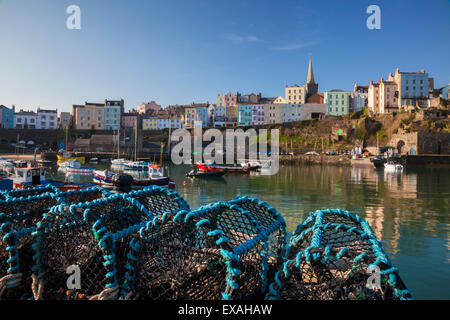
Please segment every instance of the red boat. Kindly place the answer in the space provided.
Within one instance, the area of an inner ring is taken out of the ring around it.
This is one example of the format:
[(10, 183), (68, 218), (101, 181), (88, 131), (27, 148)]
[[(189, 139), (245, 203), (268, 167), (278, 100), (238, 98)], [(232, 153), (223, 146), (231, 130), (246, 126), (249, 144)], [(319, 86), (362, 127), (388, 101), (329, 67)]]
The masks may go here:
[(226, 174), (249, 174), (250, 172), (250, 168), (248, 167), (236, 166), (235, 167), (231, 166), (221, 166), (213, 164), (211, 164), (197, 163), (196, 166), (198, 170), (201, 170), (209, 172), (221, 172), (226, 169)]

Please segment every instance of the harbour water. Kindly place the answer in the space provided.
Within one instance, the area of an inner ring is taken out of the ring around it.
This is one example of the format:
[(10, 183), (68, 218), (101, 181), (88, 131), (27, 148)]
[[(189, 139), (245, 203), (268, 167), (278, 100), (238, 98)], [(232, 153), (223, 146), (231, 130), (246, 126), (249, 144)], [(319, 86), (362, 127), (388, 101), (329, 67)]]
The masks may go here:
[[(176, 191), (187, 200), (193, 209), (211, 202), (229, 200), (238, 195), (249, 195), (267, 202), (283, 214), (288, 226), (288, 231), (292, 231), (311, 211), (328, 208), (339, 208), (355, 213), (368, 220), (379, 240), (381, 240), (394, 265), (399, 268), (401, 277), (417, 299), (450, 299), (450, 168), (406, 168), (403, 173), (388, 173), (381, 169), (356, 168), (325, 166), (282, 166), (276, 176), (262, 176), (255, 172), (248, 176), (228, 176), (212, 179), (187, 179), (185, 175), (191, 168), (185, 165), (181, 166), (167, 165), (166, 172), (176, 183)], [(87, 176), (75, 176), (70, 181), (85, 183), (93, 181)], [(52, 170), (53, 178), (63, 181), (66, 179), (63, 174), (58, 173), (55, 166)], [(96, 168), (106, 168), (109, 164), (99, 163)]]

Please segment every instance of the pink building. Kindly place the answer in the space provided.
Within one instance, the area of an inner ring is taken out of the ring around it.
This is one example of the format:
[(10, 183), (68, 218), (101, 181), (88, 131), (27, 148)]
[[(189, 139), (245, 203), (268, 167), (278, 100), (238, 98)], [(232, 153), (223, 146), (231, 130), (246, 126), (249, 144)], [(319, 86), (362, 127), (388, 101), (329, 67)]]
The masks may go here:
[(134, 128), (136, 125), (138, 119), (138, 115), (135, 113), (123, 113), (121, 117), (121, 124), (123, 128)]
[(231, 92), (229, 92), (229, 93), (225, 95), (225, 101), (224, 105), (225, 107), (236, 106), (237, 102), (237, 95), (236, 95)]
[(150, 101), (152, 102), (144, 103), (143, 103), (137, 107), (137, 112), (140, 114), (147, 114), (156, 112), (161, 110), (162, 109), (161, 105), (159, 105), (154, 101)]
[(264, 125), (265, 121), (265, 105), (252, 105), (252, 118), (251, 116), (252, 121), (251, 124), (254, 125)]

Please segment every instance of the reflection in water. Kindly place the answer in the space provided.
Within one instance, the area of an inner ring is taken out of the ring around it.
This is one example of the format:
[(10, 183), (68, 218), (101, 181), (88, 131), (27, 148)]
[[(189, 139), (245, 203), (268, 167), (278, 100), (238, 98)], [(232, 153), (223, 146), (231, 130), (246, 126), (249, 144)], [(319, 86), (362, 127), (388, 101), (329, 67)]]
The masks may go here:
[[(403, 173), (387, 173), (382, 169), (309, 166), (281, 166), (278, 174), (274, 176), (263, 176), (252, 172), (250, 176), (226, 176), (216, 179), (192, 179), (184, 177), (192, 166), (171, 166), (166, 169), (166, 173), (176, 182), (176, 190), (194, 209), (211, 202), (229, 200), (238, 195), (249, 195), (265, 201), (276, 208), (285, 217), (288, 231), (292, 231), (311, 211), (328, 208), (341, 208), (366, 218), (389, 254), (394, 265), (398, 266), (402, 276), (417, 298), (429, 298), (450, 299), (450, 277), (449, 234), (450, 168), (406, 168)], [(85, 177), (78, 177), (80, 183), (91, 183), (92, 179)], [(106, 168), (105, 164), (99, 164), (96, 168), (102, 169)], [(64, 180), (64, 176), (58, 178)]]

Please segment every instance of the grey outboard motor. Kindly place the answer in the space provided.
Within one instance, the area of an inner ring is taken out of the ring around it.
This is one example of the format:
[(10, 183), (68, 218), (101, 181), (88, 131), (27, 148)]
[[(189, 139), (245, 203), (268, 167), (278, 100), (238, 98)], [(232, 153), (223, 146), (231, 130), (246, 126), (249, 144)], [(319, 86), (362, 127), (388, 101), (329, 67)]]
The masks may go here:
[(113, 191), (112, 189), (113, 192), (122, 193), (126, 193), (131, 191), (132, 181), (133, 183), (133, 177), (129, 175), (125, 174), (117, 174), (112, 177)]

